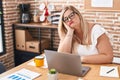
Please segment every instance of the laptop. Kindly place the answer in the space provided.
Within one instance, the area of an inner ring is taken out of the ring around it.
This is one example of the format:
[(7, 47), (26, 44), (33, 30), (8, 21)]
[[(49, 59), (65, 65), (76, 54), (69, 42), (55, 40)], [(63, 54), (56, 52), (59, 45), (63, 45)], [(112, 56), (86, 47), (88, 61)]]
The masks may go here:
[(48, 50), (44, 50), (48, 66), (49, 71), (52, 67), (53, 68), (57, 70), (57, 72), (71, 75), (78, 76), (82, 77), (85, 76), (90, 69), (90, 67), (86, 66), (82, 66), (80, 58), (80, 56), (75, 54), (61, 53), (56, 51)]

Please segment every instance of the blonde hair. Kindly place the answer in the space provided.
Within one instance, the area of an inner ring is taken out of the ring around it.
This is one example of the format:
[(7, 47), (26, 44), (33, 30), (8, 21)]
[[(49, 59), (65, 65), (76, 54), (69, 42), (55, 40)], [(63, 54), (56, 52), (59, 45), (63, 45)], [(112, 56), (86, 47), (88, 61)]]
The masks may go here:
[[(68, 10), (72, 10), (73, 11), (79, 16), (80, 22), (80, 26), (82, 30), (83, 34), (83, 40), (81, 40), (81, 44), (86, 45), (90, 44), (88, 42), (88, 24), (87, 23), (83, 18), (80, 12), (74, 7), (70, 5), (71, 6), (66, 6), (62, 11), (60, 17), (58, 27), (58, 32), (60, 40), (63, 40), (65, 37), (67, 33), (67, 29), (65, 27), (63, 23), (63, 17), (64, 13)], [(78, 41), (74, 40), (72, 43), (73, 46), (72, 49), (75, 47), (75, 43)], [(74, 38), (74, 37), (73, 36), (73, 38)]]

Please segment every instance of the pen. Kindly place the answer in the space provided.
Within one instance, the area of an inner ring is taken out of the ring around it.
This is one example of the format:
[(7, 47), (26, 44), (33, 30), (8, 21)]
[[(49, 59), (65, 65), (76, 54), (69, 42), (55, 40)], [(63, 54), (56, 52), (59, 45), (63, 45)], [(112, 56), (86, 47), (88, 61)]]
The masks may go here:
[(107, 72), (106, 71), (107, 74), (113, 71), (114, 70), (116, 70), (114, 68), (110, 70)]

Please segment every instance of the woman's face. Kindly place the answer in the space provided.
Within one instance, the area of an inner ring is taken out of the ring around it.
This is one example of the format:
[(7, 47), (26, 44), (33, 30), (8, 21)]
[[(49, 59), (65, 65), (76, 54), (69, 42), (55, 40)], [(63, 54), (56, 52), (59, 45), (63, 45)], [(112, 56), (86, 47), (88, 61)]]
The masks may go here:
[(63, 22), (64, 22), (69, 26), (71, 26), (69, 27), (76, 29), (74, 28), (80, 26), (80, 21), (79, 16), (76, 14), (77, 13), (71, 10), (68, 10), (64, 13), (63, 18)]

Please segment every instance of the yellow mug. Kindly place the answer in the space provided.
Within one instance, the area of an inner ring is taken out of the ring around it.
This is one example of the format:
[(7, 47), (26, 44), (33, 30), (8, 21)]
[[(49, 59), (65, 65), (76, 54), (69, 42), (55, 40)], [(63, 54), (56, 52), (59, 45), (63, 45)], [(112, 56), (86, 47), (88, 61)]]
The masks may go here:
[(36, 56), (34, 59), (34, 60), (36, 67), (40, 67), (44, 65), (44, 56)]

